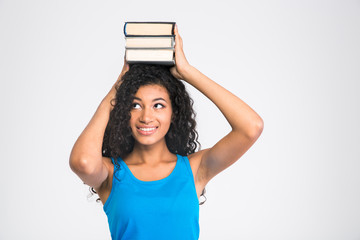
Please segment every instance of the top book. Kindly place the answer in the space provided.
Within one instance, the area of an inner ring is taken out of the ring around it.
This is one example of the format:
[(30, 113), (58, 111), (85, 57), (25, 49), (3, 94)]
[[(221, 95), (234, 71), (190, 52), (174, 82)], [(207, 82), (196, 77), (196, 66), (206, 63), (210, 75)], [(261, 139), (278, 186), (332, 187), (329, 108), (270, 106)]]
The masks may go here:
[(124, 34), (126, 37), (129, 36), (160, 36), (158, 35), (165, 36), (174, 35), (174, 28), (176, 23), (174, 22), (125, 22), (124, 29)]

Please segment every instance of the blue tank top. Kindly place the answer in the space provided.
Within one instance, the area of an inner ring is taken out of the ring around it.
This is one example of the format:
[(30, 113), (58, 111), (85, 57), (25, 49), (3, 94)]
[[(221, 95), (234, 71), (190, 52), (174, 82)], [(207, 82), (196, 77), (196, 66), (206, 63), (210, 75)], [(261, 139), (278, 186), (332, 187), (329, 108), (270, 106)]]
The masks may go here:
[[(162, 179), (153, 181), (143, 181), (136, 178), (122, 159), (118, 158), (119, 166), (114, 164), (114, 171), (111, 192), (103, 207), (108, 219), (111, 236), (113, 240), (181, 240), (198, 240), (200, 231), (199, 224), (199, 202), (196, 191), (193, 175), (188, 158), (184, 156), (177, 155), (177, 162), (175, 167), (170, 175)], [(111, 162), (115, 163), (113, 157)]]

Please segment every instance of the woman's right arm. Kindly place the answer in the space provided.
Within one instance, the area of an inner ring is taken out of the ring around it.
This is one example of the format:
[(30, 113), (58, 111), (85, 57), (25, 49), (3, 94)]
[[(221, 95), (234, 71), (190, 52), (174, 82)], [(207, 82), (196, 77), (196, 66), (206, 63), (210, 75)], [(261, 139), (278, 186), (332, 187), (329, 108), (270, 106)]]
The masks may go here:
[(129, 66), (124, 60), (124, 65), (121, 73), (109, 92), (101, 102), (92, 118), (75, 143), (71, 152), (69, 162), (71, 168), (82, 180), (86, 184), (97, 189), (108, 178), (108, 169), (104, 162), (106, 158), (102, 156), (102, 148), (104, 133), (109, 120), (110, 113), (113, 107), (111, 104), (111, 100), (115, 98), (116, 94), (116, 86), (121, 83), (121, 78), (129, 68)]

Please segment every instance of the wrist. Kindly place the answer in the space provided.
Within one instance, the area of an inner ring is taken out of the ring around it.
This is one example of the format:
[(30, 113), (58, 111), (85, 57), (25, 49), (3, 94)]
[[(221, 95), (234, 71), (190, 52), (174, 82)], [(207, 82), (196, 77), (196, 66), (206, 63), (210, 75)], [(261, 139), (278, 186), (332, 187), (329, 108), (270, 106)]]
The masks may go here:
[(192, 76), (197, 72), (197, 69), (194, 67), (190, 65), (189, 65), (185, 67), (182, 72), (183, 80), (188, 81), (191, 77)]

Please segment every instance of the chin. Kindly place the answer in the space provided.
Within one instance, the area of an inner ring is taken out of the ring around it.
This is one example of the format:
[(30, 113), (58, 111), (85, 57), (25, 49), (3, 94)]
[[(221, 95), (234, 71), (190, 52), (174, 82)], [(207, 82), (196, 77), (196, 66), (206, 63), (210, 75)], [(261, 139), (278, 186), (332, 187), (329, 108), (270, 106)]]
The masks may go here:
[(163, 141), (165, 142), (165, 137), (166, 136), (162, 137), (151, 135), (140, 135), (136, 133), (132, 135), (133, 136), (137, 144), (150, 146)]

